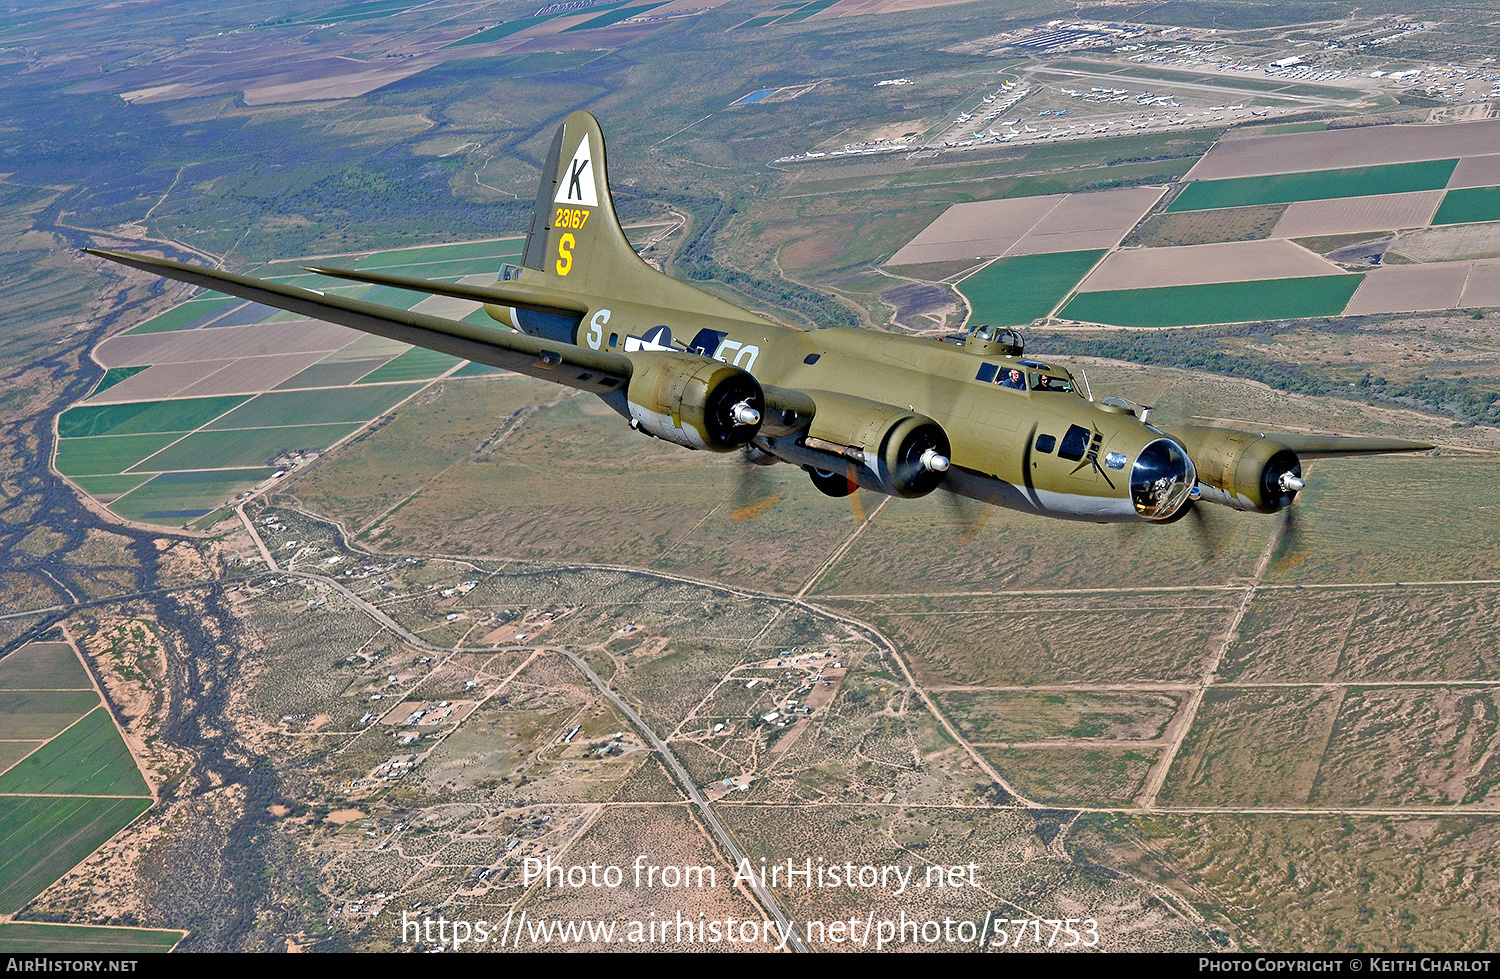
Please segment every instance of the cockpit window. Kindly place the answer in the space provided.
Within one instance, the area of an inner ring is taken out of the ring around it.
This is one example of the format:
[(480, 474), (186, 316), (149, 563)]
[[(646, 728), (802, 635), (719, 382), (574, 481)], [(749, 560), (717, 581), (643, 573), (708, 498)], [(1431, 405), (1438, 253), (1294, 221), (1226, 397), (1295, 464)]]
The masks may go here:
[(1057, 440), (1055, 436), (1048, 434), (1039, 434), (1036, 439), (1035, 446), (1037, 452), (1042, 453), (1051, 453), (1055, 447)]
[(1045, 391), (1063, 393), (1074, 393), (1074, 387), (1069, 379), (1033, 372), (1030, 375), (1031, 389), (1035, 391)]
[(999, 383), (1002, 387), (1025, 391), (1027, 387), (1026, 376), (1024, 372), (1018, 368), (1012, 368), (1001, 372)]

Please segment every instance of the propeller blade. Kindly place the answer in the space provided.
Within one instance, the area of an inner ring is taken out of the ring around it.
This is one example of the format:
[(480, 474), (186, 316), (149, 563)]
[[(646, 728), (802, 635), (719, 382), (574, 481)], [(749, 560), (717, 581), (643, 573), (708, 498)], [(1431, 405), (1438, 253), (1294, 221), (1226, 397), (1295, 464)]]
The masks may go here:
[(867, 518), (860, 499), (861, 490), (857, 488), (856, 468), (852, 461), (848, 466), (848, 479), (851, 486), (856, 486), (848, 495), (852, 515), (856, 524), (863, 524)]
[(730, 503), (730, 519), (739, 522), (760, 516), (781, 502), (782, 498), (779, 488), (766, 470), (767, 466), (752, 463), (743, 453), (737, 467), (738, 477)]

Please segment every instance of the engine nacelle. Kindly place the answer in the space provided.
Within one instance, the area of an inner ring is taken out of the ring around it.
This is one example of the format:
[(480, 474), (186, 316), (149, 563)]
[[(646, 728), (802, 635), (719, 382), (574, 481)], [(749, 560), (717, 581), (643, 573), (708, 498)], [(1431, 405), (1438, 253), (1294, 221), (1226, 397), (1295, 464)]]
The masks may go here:
[(905, 409), (856, 397), (824, 392), (808, 392), (817, 408), (807, 435), (797, 441), (813, 458), (796, 460), (817, 470), (845, 473), (862, 487), (889, 495), (911, 498), (923, 496), (939, 486), (949, 466), (950, 442), (942, 427), (932, 419)]
[(1169, 433), (1186, 447), (1197, 470), (1198, 487), (1202, 500), (1244, 511), (1275, 513), (1291, 505), (1302, 486), (1300, 461), (1296, 453), (1285, 445), (1261, 435), (1209, 427), (1181, 427)]
[(747, 444), (758, 434), (765, 411), (765, 399), (761, 386), (751, 374), (737, 367), (694, 355), (665, 352), (637, 352), (629, 354), (634, 370), (625, 393), (633, 426), (665, 440), (693, 449), (727, 452)]

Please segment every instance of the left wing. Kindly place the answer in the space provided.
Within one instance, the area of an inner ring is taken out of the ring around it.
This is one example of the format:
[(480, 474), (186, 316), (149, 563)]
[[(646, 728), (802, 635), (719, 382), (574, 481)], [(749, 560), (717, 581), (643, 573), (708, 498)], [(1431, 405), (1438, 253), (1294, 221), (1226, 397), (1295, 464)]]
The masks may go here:
[[(89, 248), (87, 253), (148, 272), (388, 338), (605, 396), (623, 388), (632, 376), (632, 361), (623, 355), (540, 338), (495, 327), (480, 326), (206, 268), (133, 253)], [(504, 297), (490, 296), (489, 302), (508, 302)]]

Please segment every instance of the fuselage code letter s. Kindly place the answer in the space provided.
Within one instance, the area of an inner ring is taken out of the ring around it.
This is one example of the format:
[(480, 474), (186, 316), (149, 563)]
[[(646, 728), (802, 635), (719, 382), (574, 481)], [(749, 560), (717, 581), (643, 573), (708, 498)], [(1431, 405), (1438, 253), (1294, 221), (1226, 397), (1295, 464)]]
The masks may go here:
[(589, 328), (586, 338), (587, 345), (596, 350), (600, 349), (603, 343), (603, 329), (608, 323), (612, 312), (607, 308), (600, 308), (589, 321)]

